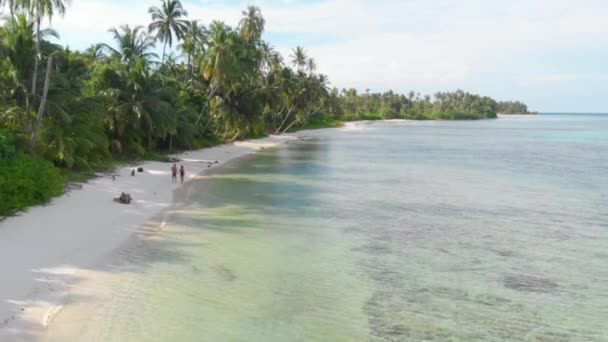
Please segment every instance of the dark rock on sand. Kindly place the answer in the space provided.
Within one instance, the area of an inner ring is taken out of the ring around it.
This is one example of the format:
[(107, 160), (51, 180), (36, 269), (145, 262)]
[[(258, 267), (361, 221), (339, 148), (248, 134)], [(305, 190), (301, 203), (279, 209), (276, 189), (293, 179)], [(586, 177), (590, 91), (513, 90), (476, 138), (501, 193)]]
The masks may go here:
[(122, 204), (130, 204), (132, 201), (132, 197), (128, 194), (123, 192), (120, 196), (113, 199), (115, 201)]

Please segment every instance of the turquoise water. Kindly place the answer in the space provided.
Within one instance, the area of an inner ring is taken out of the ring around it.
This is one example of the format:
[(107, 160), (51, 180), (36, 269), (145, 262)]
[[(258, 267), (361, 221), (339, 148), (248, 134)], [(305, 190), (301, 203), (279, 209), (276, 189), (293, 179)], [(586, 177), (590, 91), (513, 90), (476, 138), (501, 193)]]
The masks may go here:
[(45, 341), (522, 341), (608, 341), (608, 116), (543, 115), (468, 122), (387, 122), (363, 123), (327, 134), (312, 133), (311, 137), (234, 163), (188, 186), (180, 196), (185, 204), (176, 209), (166, 230), (135, 241), (98, 270), (94, 285), (84, 283), (73, 291), (70, 304), (55, 320)]

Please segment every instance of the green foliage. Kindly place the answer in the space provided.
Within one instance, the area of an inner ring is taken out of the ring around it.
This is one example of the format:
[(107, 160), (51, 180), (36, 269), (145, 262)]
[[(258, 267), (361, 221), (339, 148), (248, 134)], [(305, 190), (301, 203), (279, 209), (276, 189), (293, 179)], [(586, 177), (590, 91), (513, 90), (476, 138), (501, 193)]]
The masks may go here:
[(382, 115), (381, 113), (379, 114), (366, 113), (362, 113), (355, 116), (356, 120), (378, 120), (389, 119), (394, 117), (394, 115), (390, 114), (387, 116)]
[(0, 159), (0, 217), (11, 215), (30, 206), (35, 205), (43, 204), (47, 202), (53, 197), (62, 193), (64, 186), (64, 181), (60, 171), (51, 162), (38, 158), (28, 156), (24, 154), (17, 154), (9, 159)]
[(433, 116), (437, 119), (444, 120), (473, 120), (480, 119), (484, 118), (483, 114), (479, 113), (460, 111), (450, 111), (448, 112), (437, 113)]
[(436, 118), (430, 114), (432, 113), (414, 112), (415, 111), (402, 110), (400, 117), (404, 119), (415, 120), (433, 120)]
[(142, 157), (144, 160), (155, 161), (165, 162), (169, 162), (169, 159), (167, 155), (158, 152), (150, 151), (146, 151)]
[(289, 132), (294, 132), (304, 130), (341, 127), (344, 122), (337, 120), (331, 116), (326, 114), (322, 114), (312, 118), (305, 124), (299, 126), (295, 126), (290, 129)]
[(0, 131), (0, 160), (12, 160), (17, 154), (16, 148), (15, 148), (12, 136), (5, 132)]
[(535, 112), (529, 112), (527, 105), (521, 102), (517, 101), (502, 101), (497, 103), (497, 112), (503, 114), (538, 114)]
[(382, 94), (372, 93), (358, 94), (355, 89), (343, 90), (340, 94), (335, 88), (330, 94), (329, 104), (328, 108), (330, 112), (343, 120), (363, 120), (394, 119), (398, 118), (416, 120), (462, 120), (496, 118), (497, 102), (489, 97), (484, 97), (459, 90), (454, 92), (437, 93), (432, 97), (427, 95), (423, 97), (413, 92), (406, 94), (397, 94), (390, 91)]

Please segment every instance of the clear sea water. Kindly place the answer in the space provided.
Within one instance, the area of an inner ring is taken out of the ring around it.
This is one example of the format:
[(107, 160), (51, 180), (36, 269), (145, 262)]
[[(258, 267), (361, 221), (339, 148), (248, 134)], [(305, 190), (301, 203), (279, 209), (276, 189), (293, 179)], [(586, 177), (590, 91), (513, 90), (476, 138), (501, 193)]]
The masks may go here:
[(98, 273), (94, 291), (84, 286), (75, 288), (67, 308), (54, 321), (46, 341), (608, 341), (608, 115), (542, 115), (462, 122), (366, 122), (335, 131), (332, 135), (311, 133), (310, 137), (230, 164), (185, 188), (168, 228), (123, 248)]

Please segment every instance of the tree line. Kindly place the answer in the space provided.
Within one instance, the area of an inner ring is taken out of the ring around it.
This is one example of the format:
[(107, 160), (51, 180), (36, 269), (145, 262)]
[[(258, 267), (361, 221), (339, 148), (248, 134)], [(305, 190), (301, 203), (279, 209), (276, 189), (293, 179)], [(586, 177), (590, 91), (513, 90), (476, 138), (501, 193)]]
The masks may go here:
[(497, 112), (501, 114), (539, 114), (536, 112), (532, 112), (528, 111), (527, 105), (519, 101), (502, 101), (498, 103), (497, 108)]
[[(60, 192), (62, 173), (89, 172), (110, 166), (113, 162), (138, 158), (163, 158), (158, 152), (192, 149), (252, 137), (282, 133), (312, 124), (317, 120), (335, 121), (374, 118), (449, 119), (493, 118), (499, 107), (495, 100), (459, 91), (422, 97), (418, 94), (357, 94), (356, 90), (331, 89), (326, 75), (318, 73), (316, 62), (303, 47), (295, 47), (288, 56), (283, 56), (262, 38), (266, 22), (259, 7), (247, 6), (237, 27), (232, 27), (221, 21), (210, 21), (206, 26), (202, 21), (190, 18), (179, 0), (164, 0), (149, 9), (150, 23), (146, 26), (125, 25), (108, 29), (109, 42), (98, 42), (83, 51), (73, 51), (52, 41), (60, 36), (55, 30), (41, 26), (45, 20), (64, 15), (69, 8), (68, 0), (0, 0), (0, 5), (8, 13), (0, 28), (0, 188), (1, 216), (34, 203), (41, 203)], [(49, 189), (40, 184), (41, 180), (53, 185)]]
[(458, 90), (453, 92), (438, 92), (432, 96), (428, 95), (422, 96), (418, 93), (411, 91), (407, 94), (400, 94), (390, 91), (383, 93), (370, 93), (368, 89), (364, 94), (359, 94), (356, 89), (343, 89), (340, 93), (334, 88), (330, 94), (330, 105), (327, 110), (339, 117), (356, 120), (362, 118), (393, 119), (398, 118), (420, 120), (447, 119), (484, 119), (497, 117), (498, 104), (494, 99)]

